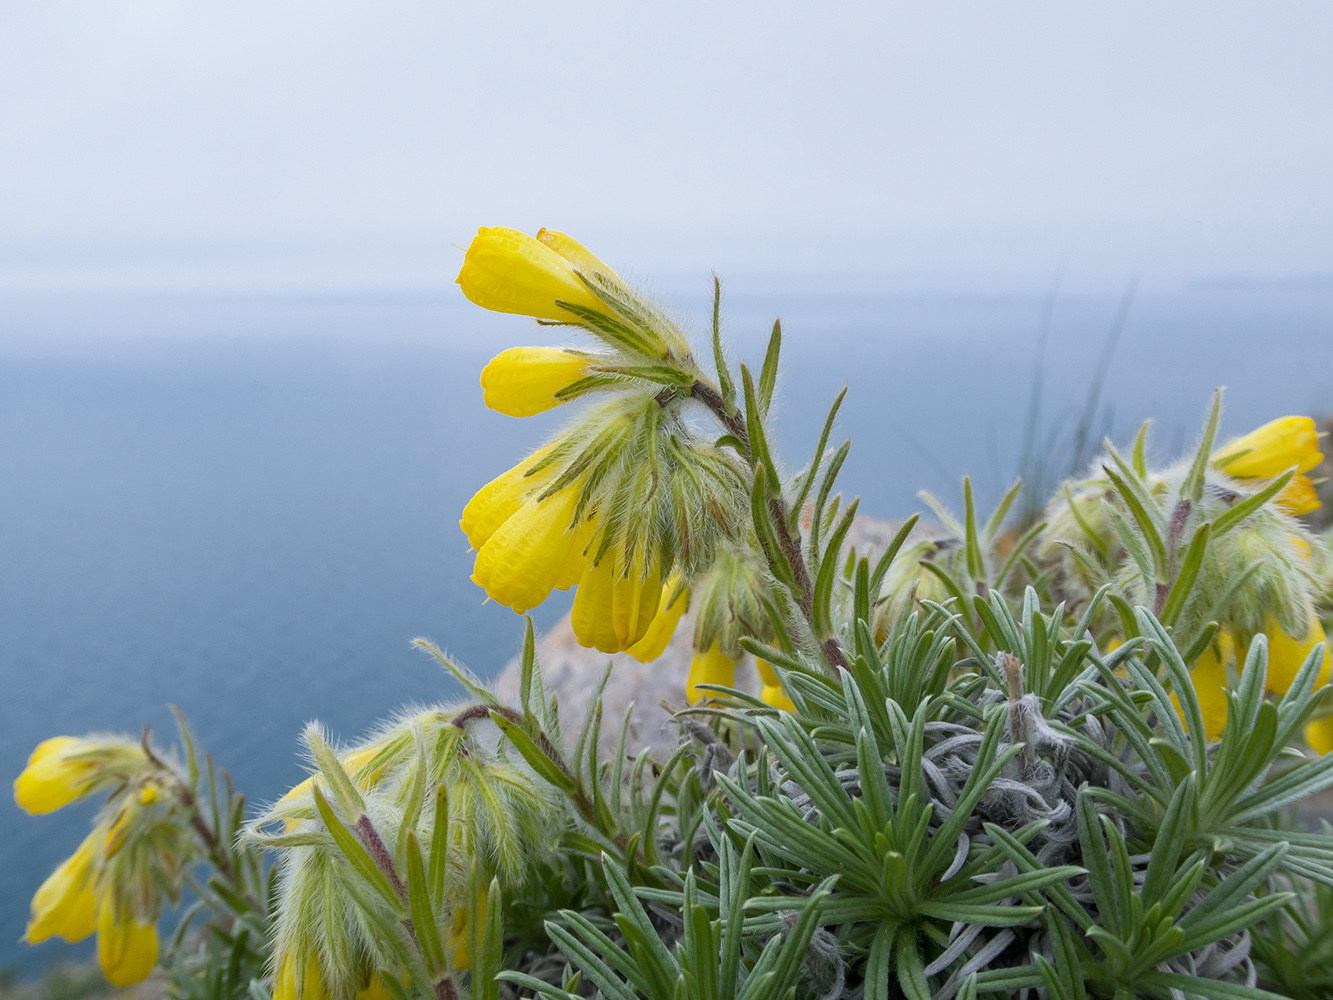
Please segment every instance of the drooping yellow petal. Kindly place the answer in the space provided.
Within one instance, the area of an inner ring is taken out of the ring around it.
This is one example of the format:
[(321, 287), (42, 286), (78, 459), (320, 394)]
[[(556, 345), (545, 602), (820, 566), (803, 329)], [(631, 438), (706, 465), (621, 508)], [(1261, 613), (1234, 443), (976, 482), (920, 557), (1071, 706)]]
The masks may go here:
[(1326, 716), (1309, 721), (1304, 728), (1304, 735), (1307, 742), (1314, 751), (1321, 756), (1333, 752), (1333, 716)]
[(491, 598), (522, 614), (544, 601), (561, 578), (578, 532), (569, 530), (577, 506), (578, 488), (568, 488), (540, 503), (526, 501), (495, 531), (479, 550), (474, 566), (473, 581), (484, 588)]
[(492, 410), (514, 417), (528, 417), (562, 405), (564, 400), (557, 398), (556, 394), (585, 376), (590, 362), (587, 357), (552, 347), (515, 347), (502, 352), (489, 362), (482, 371), (480, 379), (485, 404)]
[(81, 798), (89, 792), (99, 771), (108, 766), (130, 759), (143, 757), (143, 749), (134, 743), (97, 741), (62, 736), (46, 740), (37, 746), (30, 756), (26, 767), (14, 782), (14, 795), (16, 803), (30, 814), (42, 814), (52, 812)]
[(608, 553), (599, 564), (586, 566), (579, 582), (571, 612), (571, 626), (580, 645), (604, 652), (613, 652), (617, 650), (617, 638), (613, 620), (613, 560)]
[(574, 321), (577, 317), (556, 304), (561, 302), (605, 312), (605, 305), (579, 278), (570, 262), (545, 244), (516, 230), (505, 227), (481, 227), (467, 250), (463, 266), (456, 280), (466, 297), (477, 305), (490, 310), (562, 322)]
[(1313, 483), (1308, 476), (1298, 473), (1278, 495), (1275, 500), (1276, 504), (1292, 516), (1299, 516), (1320, 509), (1322, 505)]
[(735, 661), (715, 644), (706, 652), (696, 652), (692, 660), (686, 687), (686, 695), (690, 702), (702, 701), (709, 693), (698, 689), (699, 684), (712, 684), (726, 686), (734, 686), (735, 678)]
[(596, 518), (586, 516), (575, 532), (575, 536), (564, 566), (557, 581), (555, 589), (566, 590), (578, 584), (587, 566), (590, 556), (589, 548), (594, 540), (597, 528)]
[[(1316, 644), (1326, 641), (1325, 631), (1321, 622), (1311, 611), (1311, 623), (1305, 636), (1298, 639), (1289, 636), (1273, 618), (1269, 620), (1265, 629), (1269, 645), (1267, 683), (1267, 690), (1277, 694), (1285, 694), (1290, 688), (1303, 664)], [(1316, 690), (1328, 683), (1333, 662), (1333, 656), (1326, 643), (1321, 667), (1315, 683)]]
[(541, 448), (478, 490), (465, 507), (459, 524), (474, 550), (479, 550), (497, 529), (522, 506), (529, 492), (539, 485), (544, 477), (540, 473), (529, 477), (528, 472), (550, 453), (554, 443)]
[(689, 600), (688, 589), (676, 594), (679, 577), (674, 575), (664, 584), (657, 612), (643, 637), (627, 649), (628, 654), (643, 663), (652, 662), (662, 655), (670, 641), (682, 616), (687, 608)]
[(1287, 416), (1272, 421), (1227, 444), (1214, 457), (1215, 464), (1229, 475), (1239, 478), (1274, 478), (1294, 465), (1300, 473), (1307, 472), (1322, 462), (1316, 426), (1312, 418), (1298, 416)]
[(588, 276), (596, 274), (618, 281), (620, 277), (606, 263), (592, 253), (581, 243), (564, 233), (543, 228), (537, 234), (537, 240), (553, 250), (566, 260), (577, 270)]
[(103, 898), (99, 907), (97, 925), (97, 950), (99, 962), (106, 978), (117, 987), (129, 986), (145, 980), (156, 966), (159, 953), (159, 943), (156, 924), (142, 923), (131, 914), (118, 912), (108, 895)]
[(626, 569), (615, 552), (608, 552), (597, 566), (588, 566), (580, 581), (571, 615), (571, 623), (580, 644), (610, 653), (625, 650), (642, 640), (657, 612), (663, 587), (660, 577), (651, 567), (645, 570), (641, 558)]
[(81, 941), (96, 930), (96, 900), (92, 883), (93, 866), (101, 845), (102, 833), (98, 829), (87, 837), (73, 855), (62, 862), (37, 890), (31, 902), (31, 916), (23, 940), (35, 944), (57, 935), (69, 942)]

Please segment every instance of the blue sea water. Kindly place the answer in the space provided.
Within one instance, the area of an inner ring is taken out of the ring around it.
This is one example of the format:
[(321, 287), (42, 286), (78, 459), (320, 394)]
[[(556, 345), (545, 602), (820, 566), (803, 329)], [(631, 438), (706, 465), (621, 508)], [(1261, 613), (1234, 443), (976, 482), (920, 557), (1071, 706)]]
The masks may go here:
[[(0, 295), (0, 774), (16, 776), (35, 743), (60, 733), (136, 732), (145, 722), (170, 742), (168, 703), (177, 704), (253, 802), (269, 801), (302, 776), (296, 742), (303, 723), (315, 717), (349, 739), (406, 701), (453, 698), (453, 683), (408, 641), (421, 634), (435, 639), (484, 676), (495, 672), (517, 651), (522, 620), (492, 603), (469, 581), (470, 557), (456, 520), (469, 495), (560, 424), (560, 414), (518, 422), (483, 409), (476, 373), (502, 347), (551, 338), (523, 319), (482, 314), (452, 294), (327, 296), (238, 293), (31, 293)], [(826, 405), (844, 383), (851, 388), (840, 425), (856, 434), (843, 489), (863, 496), (862, 511), (895, 517), (919, 508), (920, 487), (957, 504), (959, 475), (970, 471), (985, 497), (996, 499), (1017, 469), (1043, 306), (1043, 295), (846, 295), (781, 292), (731, 297), (727, 327), (740, 354), (758, 361), (774, 313), (784, 318), (786, 380), (779, 396), (778, 431), (791, 465), (804, 462)], [(1174, 453), (1193, 439), (1214, 385), (1228, 385), (1226, 431), (1236, 433), (1284, 412), (1333, 412), (1333, 285), (1212, 284), (1137, 297), (1106, 375), (1107, 424), (1122, 440), (1152, 415), (1159, 453)], [(19, 943), (31, 892), (82, 836), (90, 808), (28, 818), (11, 804), (0, 808), (0, 963), (32, 974), (64, 952), (58, 943), (31, 949)], [(1050, 316), (1041, 422), (1048, 435), (1067, 441), (1118, 307), (1118, 296), (1063, 296)], [(534, 613), (539, 628), (564, 613), (569, 595), (559, 595)], [(679, 310), (702, 330), (706, 301), (683, 298)]]

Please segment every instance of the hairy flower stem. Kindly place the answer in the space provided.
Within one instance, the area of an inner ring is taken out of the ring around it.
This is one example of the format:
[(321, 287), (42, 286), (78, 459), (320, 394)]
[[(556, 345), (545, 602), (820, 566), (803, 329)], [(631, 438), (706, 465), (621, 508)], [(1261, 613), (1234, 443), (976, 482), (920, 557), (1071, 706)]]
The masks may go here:
[[(779, 493), (768, 497), (769, 518), (783, 554), (792, 569), (795, 580), (797, 605), (812, 633), (819, 636), (815, 625), (813, 585), (798, 536), (790, 529), (790, 514), (785, 497)], [(743, 449), (742, 454), (753, 475), (757, 472), (750, 446), (748, 430), (741, 415), (728, 407), (716, 389), (701, 380), (697, 380), (690, 385), (690, 395), (705, 405), (730, 433), (740, 441)], [(849, 666), (835, 638), (820, 639), (820, 649), (835, 679), (838, 669)]]
[(195, 793), (180, 774), (157, 754), (151, 746), (149, 727), (145, 724), (141, 741), (141, 745), (147, 758), (176, 789), (177, 798), (188, 814), (191, 826), (196, 833), (212, 864), (236, 894), (257, 912), (264, 912), (263, 908), (250, 895), (240, 883), (232, 855), (202, 813)]

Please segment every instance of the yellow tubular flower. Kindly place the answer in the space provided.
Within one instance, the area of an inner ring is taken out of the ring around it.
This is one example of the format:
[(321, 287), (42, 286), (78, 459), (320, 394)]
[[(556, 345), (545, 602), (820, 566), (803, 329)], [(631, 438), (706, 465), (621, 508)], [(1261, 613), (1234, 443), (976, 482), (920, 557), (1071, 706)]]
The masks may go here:
[(97, 948), (99, 963), (107, 979), (117, 987), (129, 986), (145, 980), (156, 966), (159, 953), (159, 943), (156, 924), (140, 922), (130, 914), (123, 914), (130, 919), (122, 919), (109, 896), (104, 896), (99, 906), (97, 922)]
[(560, 322), (574, 321), (578, 317), (556, 305), (560, 302), (605, 312), (605, 304), (579, 278), (570, 262), (550, 247), (527, 235), (506, 227), (482, 227), (467, 250), (463, 266), (456, 280), (466, 297), (479, 306), (494, 311), (524, 315)]
[(96, 930), (96, 900), (92, 885), (93, 865), (101, 845), (102, 833), (98, 829), (87, 837), (73, 855), (64, 861), (41, 885), (31, 901), (31, 917), (24, 936), (26, 943), (37, 944), (55, 935), (69, 942), (81, 941)]
[(272, 992), (272, 1000), (328, 1000), (328, 995), (316, 956), (312, 953), (307, 958), (303, 975), (298, 983), (298, 971), (295, 959), (290, 955), (284, 956), (274, 977)]
[(1289, 514), (1297, 517), (1321, 508), (1322, 504), (1312, 482), (1308, 476), (1298, 472), (1277, 497), (1275, 503)]
[[(1304, 637), (1297, 639), (1290, 637), (1275, 620), (1269, 619), (1265, 630), (1269, 643), (1267, 689), (1275, 694), (1285, 694), (1290, 688), (1303, 664), (1315, 645), (1326, 641), (1325, 631), (1321, 622), (1312, 612), (1309, 629)], [(1322, 665), (1315, 682), (1315, 690), (1328, 683), (1333, 662), (1333, 656), (1326, 643)]]
[(756, 665), (762, 681), (761, 698), (767, 705), (789, 712), (795, 711), (795, 706), (781, 685), (780, 680), (770, 664), (761, 658), (756, 658)]
[(527, 476), (528, 471), (540, 462), (555, 445), (547, 445), (534, 452), (521, 462), (478, 490), (465, 507), (459, 524), (474, 550), (479, 550), (501, 525), (522, 507), (529, 492), (538, 485), (543, 477), (539, 475)]
[(699, 684), (711, 684), (727, 686), (734, 686), (735, 661), (715, 644), (706, 652), (696, 652), (692, 661), (687, 681), (686, 694), (689, 702), (702, 701), (709, 693), (698, 689)]
[(1314, 751), (1321, 756), (1333, 752), (1333, 716), (1324, 716), (1324, 717), (1312, 720), (1305, 725), (1304, 734), (1307, 742)]
[(689, 599), (689, 590), (682, 591), (672, 602), (679, 580), (679, 576), (673, 576), (663, 585), (659, 607), (648, 628), (641, 639), (626, 650), (630, 656), (642, 663), (652, 662), (662, 655), (670, 641), (680, 620), (688, 605)]
[[(1206, 740), (1216, 740), (1220, 738), (1226, 726), (1228, 712), (1227, 691), (1229, 685), (1227, 666), (1234, 656), (1234, 640), (1229, 630), (1222, 629), (1190, 670), (1190, 679), (1200, 705)], [(1188, 723), (1174, 691), (1171, 698), (1178, 714), (1188, 728)]]
[(136, 744), (114, 744), (62, 736), (46, 740), (35, 748), (24, 770), (14, 782), (14, 795), (16, 803), (30, 814), (42, 814), (52, 812), (81, 798), (88, 793), (98, 772), (109, 764), (137, 754), (141, 758), (144, 752)]
[(504, 351), (489, 362), (482, 371), (480, 379), (485, 405), (495, 411), (514, 417), (527, 417), (549, 410), (564, 403), (554, 395), (585, 376), (590, 361), (585, 357), (553, 347), (515, 347)]
[(1228, 443), (1214, 458), (1215, 464), (1228, 474), (1240, 478), (1273, 478), (1295, 465), (1300, 473), (1308, 472), (1322, 461), (1315, 421), (1308, 417), (1288, 416), (1270, 422), (1242, 437)]
[(596, 566), (588, 565), (580, 580), (571, 614), (571, 623), (578, 641), (583, 645), (608, 653), (626, 650), (643, 639), (658, 610), (663, 588), (662, 581), (654, 566), (644, 567), (641, 555), (622, 573), (622, 559), (612, 550)]
[(525, 503), (499, 526), (479, 550), (474, 566), (473, 581), (484, 588), (491, 598), (521, 614), (541, 603), (565, 576), (566, 565), (580, 533), (569, 529), (577, 507), (578, 489), (572, 486), (540, 503)]

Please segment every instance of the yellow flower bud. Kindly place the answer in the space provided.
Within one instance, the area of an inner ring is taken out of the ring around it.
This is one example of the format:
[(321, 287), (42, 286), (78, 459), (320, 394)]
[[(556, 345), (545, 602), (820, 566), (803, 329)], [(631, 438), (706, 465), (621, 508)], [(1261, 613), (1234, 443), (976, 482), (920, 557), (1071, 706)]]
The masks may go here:
[(1274, 478), (1294, 466), (1303, 474), (1322, 462), (1315, 422), (1310, 417), (1286, 416), (1272, 421), (1241, 437), (1230, 442), (1214, 456), (1214, 463), (1229, 475), (1239, 478)]
[(544, 601), (554, 587), (566, 578), (568, 560), (581, 533), (570, 528), (577, 506), (578, 488), (568, 488), (540, 503), (525, 502), (500, 525), (478, 551), (472, 578), (493, 599), (521, 614)]
[(583, 645), (608, 653), (626, 650), (643, 639), (658, 609), (663, 587), (655, 566), (645, 567), (641, 554), (626, 568), (620, 555), (612, 550), (596, 565), (588, 565), (580, 580), (571, 614), (571, 623), (578, 641)]
[(692, 660), (686, 687), (686, 694), (689, 702), (702, 701), (709, 693), (698, 689), (700, 684), (712, 684), (726, 686), (734, 686), (736, 662), (715, 643), (705, 652), (696, 652)]
[(514, 417), (532, 416), (560, 405), (565, 401), (555, 397), (557, 393), (585, 376), (590, 361), (586, 357), (553, 347), (515, 347), (504, 351), (489, 362), (482, 371), (480, 379), (485, 405), (495, 411)]
[[(1267, 689), (1277, 694), (1285, 694), (1294, 682), (1297, 674), (1315, 645), (1326, 641), (1325, 631), (1321, 622), (1311, 609), (1310, 624), (1305, 635), (1299, 639), (1289, 636), (1274, 619), (1270, 618), (1265, 629), (1269, 644), (1267, 682)], [(1328, 683), (1333, 662), (1333, 656), (1326, 643), (1322, 665), (1315, 682), (1315, 690)]]
[(80, 799), (88, 793), (99, 773), (108, 766), (131, 759), (144, 760), (143, 750), (137, 744), (88, 740), (62, 736), (44, 741), (33, 751), (24, 770), (14, 782), (15, 802), (30, 814), (49, 813)]
[[(1212, 643), (1197, 660), (1190, 671), (1190, 679), (1200, 705), (1206, 740), (1218, 740), (1226, 727), (1228, 711), (1227, 692), (1229, 685), (1227, 667), (1235, 652), (1234, 640), (1228, 629), (1221, 629)], [(1188, 728), (1188, 723), (1174, 691), (1171, 698), (1178, 714)]]
[(477, 305), (490, 310), (562, 322), (574, 321), (578, 317), (556, 304), (560, 302), (605, 312), (605, 304), (580, 279), (570, 261), (538, 240), (507, 227), (481, 227), (467, 250), (463, 266), (456, 280), (466, 297)]
[(1309, 721), (1304, 728), (1304, 735), (1307, 742), (1314, 751), (1321, 756), (1333, 752), (1333, 716), (1326, 716)]
[(523, 505), (529, 492), (539, 485), (544, 477), (539, 474), (529, 476), (528, 472), (550, 453), (554, 445), (547, 445), (534, 452), (521, 462), (478, 490), (465, 507), (459, 524), (474, 550), (479, 550), (497, 529)]
[(689, 602), (689, 590), (676, 594), (679, 576), (673, 576), (663, 585), (659, 607), (648, 628), (641, 639), (625, 651), (641, 663), (651, 662), (662, 655), (670, 641)]
[(120, 912), (108, 894), (103, 896), (98, 909), (97, 928), (97, 946), (98, 958), (104, 974), (113, 985), (120, 987), (130, 986), (146, 979), (156, 966), (159, 953), (159, 943), (156, 924), (140, 922), (134, 914)]
[(99, 829), (88, 836), (72, 856), (64, 861), (40, 886), (31, 901), (31, 916), (23, 939), (30, 944), (37, 944), (55, 935), (73, 943), (84, 939), (96, 930), (96, 898), (92, 886), (93, 868), (103, 837)]

